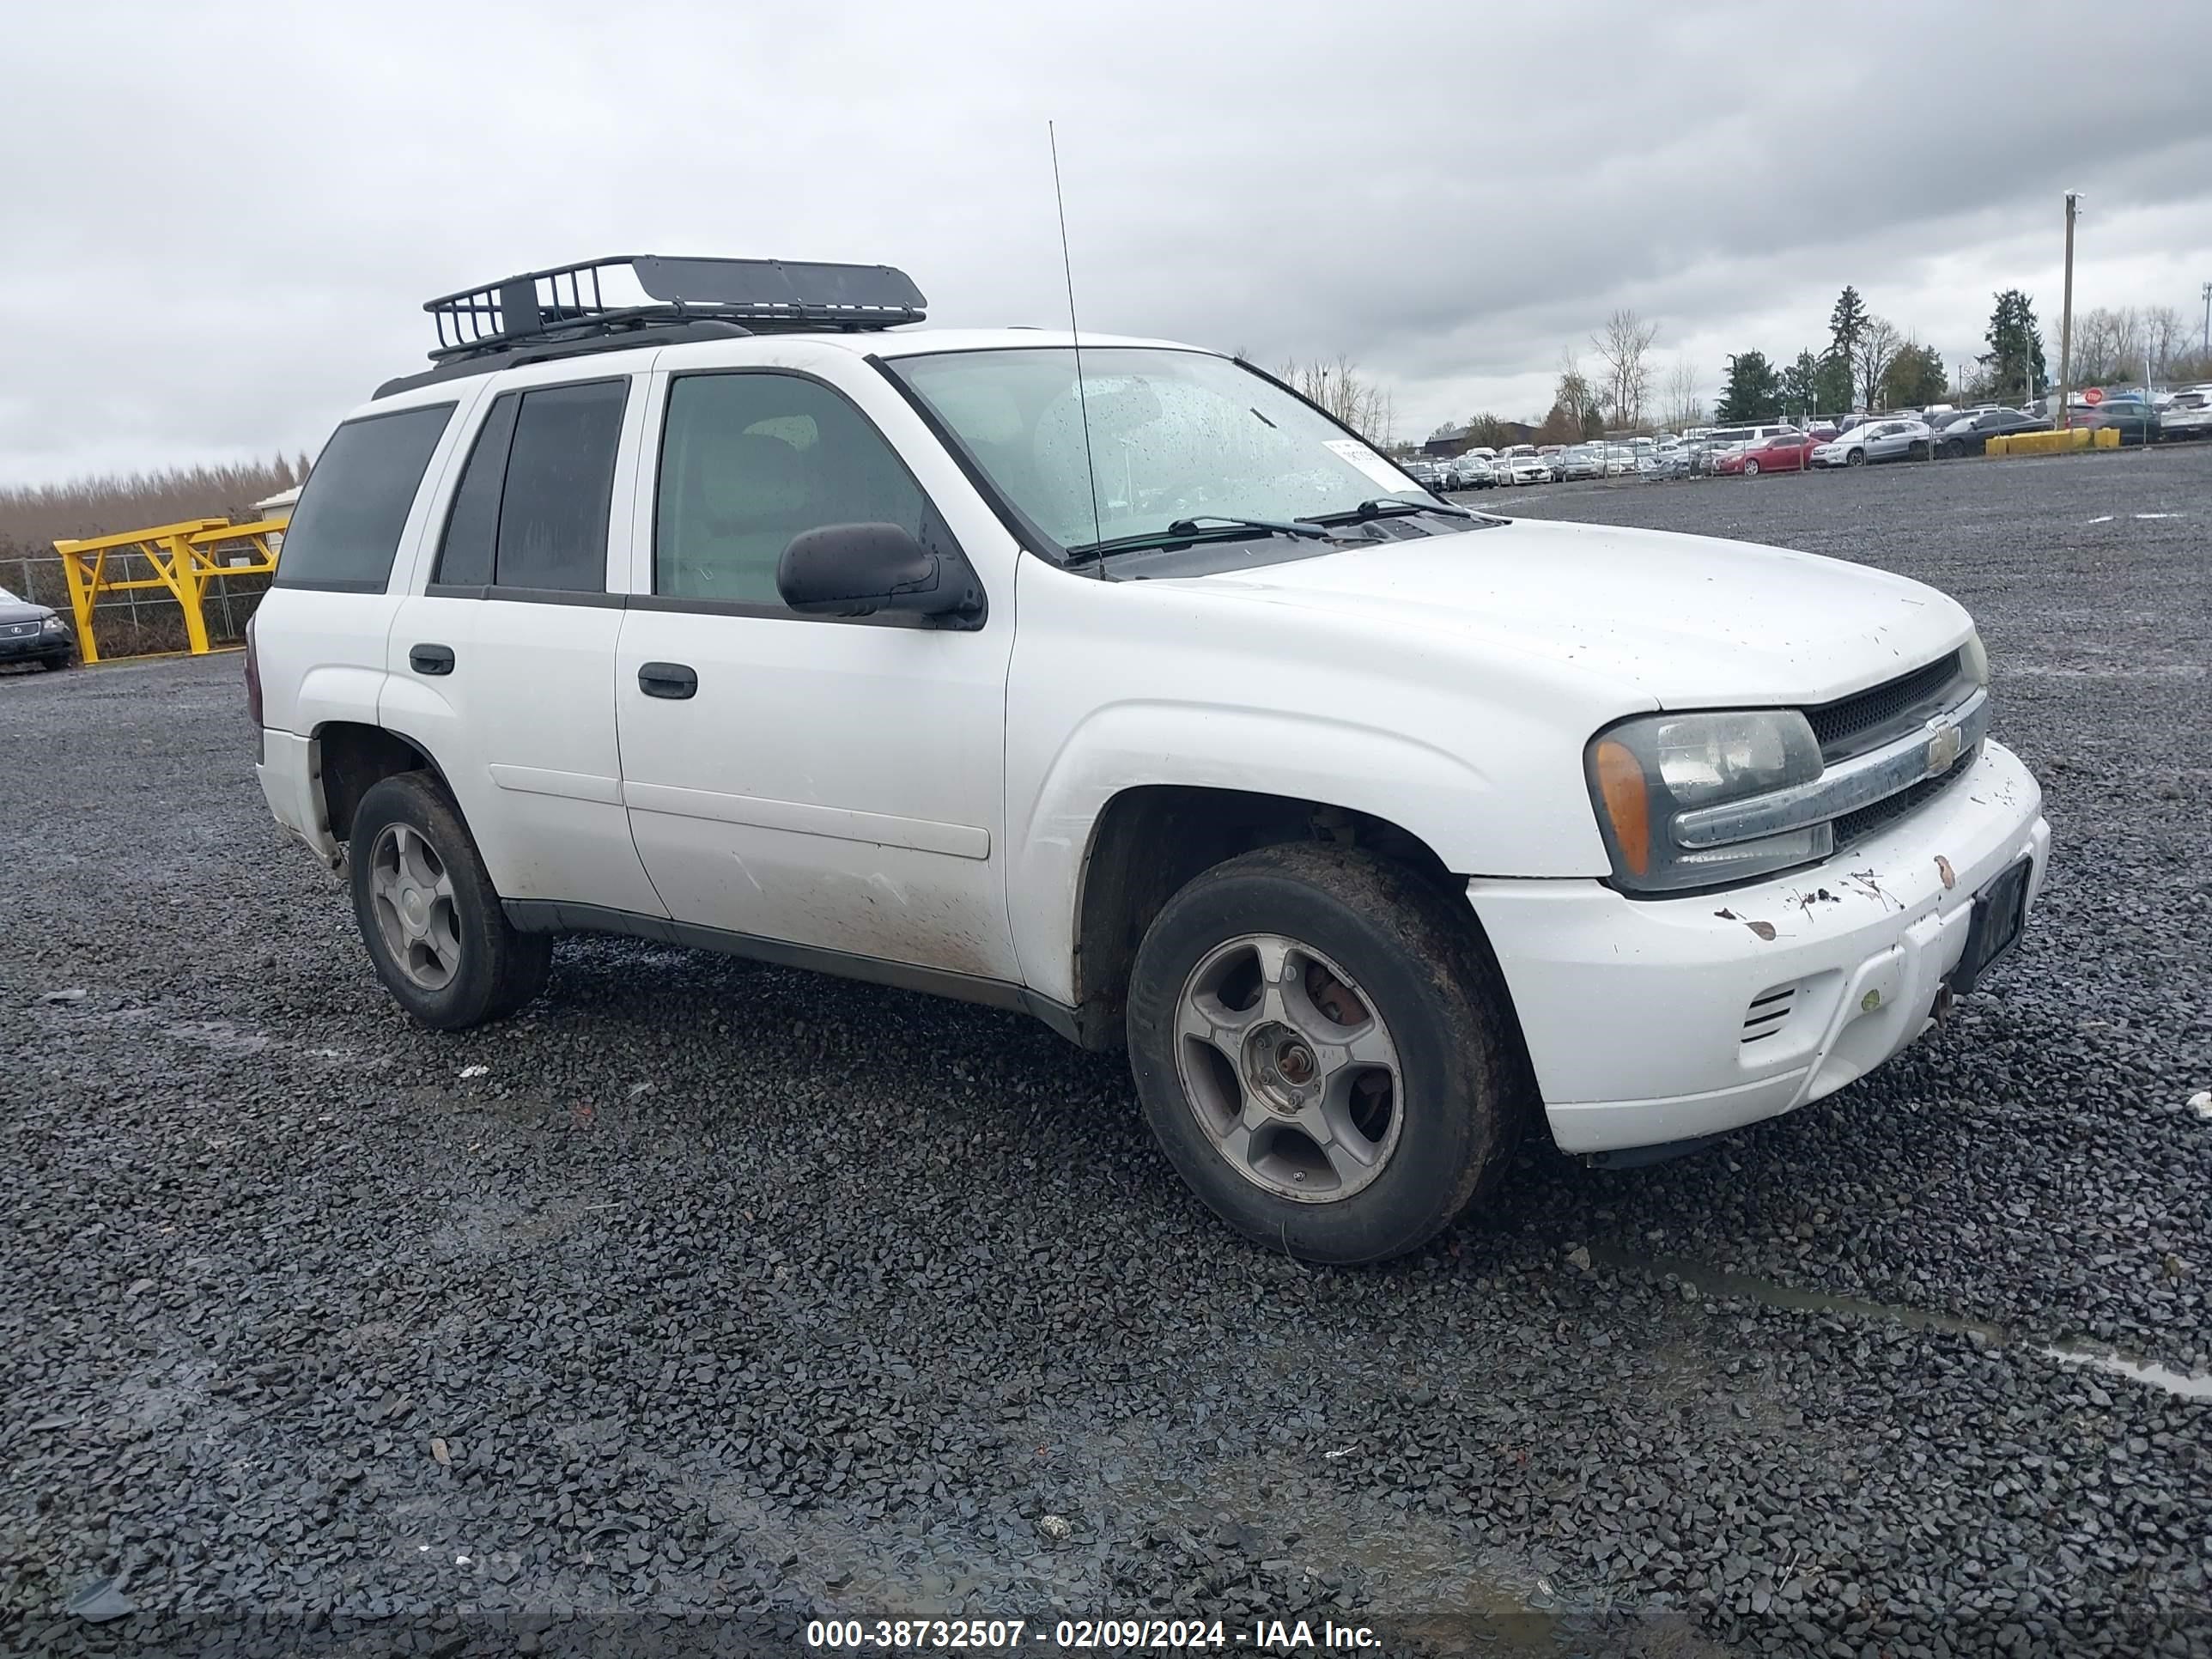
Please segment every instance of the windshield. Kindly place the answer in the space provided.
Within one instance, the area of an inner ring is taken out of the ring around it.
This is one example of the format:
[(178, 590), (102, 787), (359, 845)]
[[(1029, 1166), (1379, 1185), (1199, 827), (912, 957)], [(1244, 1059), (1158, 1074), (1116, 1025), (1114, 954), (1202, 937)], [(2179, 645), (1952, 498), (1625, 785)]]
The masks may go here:
[(1384, 495), (1422, 495), (1421, 486), (1371, 447), (1264, 378), (1236, 362), (1205, 353), (1152, 348), (1102, 348), (1082, 352), (1083, 397), (1079, 404), (1074, 354), (1065, 348), (1015, 349), (894, 357), (886, 365), (936, 414), (1004, 495), (1060, 550), (1163, 532), (1182, 520), (1211, 518), (1289, 520), (1350, 513)]

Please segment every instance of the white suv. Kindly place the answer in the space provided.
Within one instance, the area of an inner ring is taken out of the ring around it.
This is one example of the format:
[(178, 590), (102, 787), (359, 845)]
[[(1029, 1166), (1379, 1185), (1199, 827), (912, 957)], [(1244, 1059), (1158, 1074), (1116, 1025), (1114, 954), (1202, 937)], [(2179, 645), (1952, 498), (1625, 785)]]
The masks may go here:
[(643, 302), (602, 302), (574, 267), (432, 302), (448, 341), (432, 371), (393, 384), (339, 426), (304, 489), (248, 656), (264, 790), (275, 816), (349, 879), (367, 951), (392, 994), (423, 1024), (453, 1030), (514, 1011), (545, 984), (553, 935), (592, 929), (744, 954), (1029, 1011), (1079, 1043), (1127, 1048), (1145, 1112), (1171, 1162), (1212, 1207), (1251, 1237), (1312, 1261), (1370, 1261), (1415, 1248), (1486, 1194), (1538, 1112), (1563, 1150), (1636, 1162), (1828, 1095), (1906, 1046), (2018, 936), (2049, 846), (2036, 781), (1988, 732), (1987, 659), (1962, 608), (1907, 579), (1798, 552), (1594, 526), (1508, 521), (1434, 501), (1371, 447), (1268, 377), (1222, 355), (1153, 341), (1046, 333), (915, 331), (921, 296), (890, 270), (637, 259)]

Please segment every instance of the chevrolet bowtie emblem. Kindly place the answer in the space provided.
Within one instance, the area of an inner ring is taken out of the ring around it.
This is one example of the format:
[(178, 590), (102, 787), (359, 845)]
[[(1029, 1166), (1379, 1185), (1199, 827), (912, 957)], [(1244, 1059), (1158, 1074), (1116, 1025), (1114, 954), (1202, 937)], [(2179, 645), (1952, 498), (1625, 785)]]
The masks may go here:
[(1929, 722), (1929, 736), (1927, 751), (1927, 775), (1932, 776), (1939, 775), (1950, 768), (1959, 757), (1962, 748), (1962, 733), (1958, 726), (1945, 719)]

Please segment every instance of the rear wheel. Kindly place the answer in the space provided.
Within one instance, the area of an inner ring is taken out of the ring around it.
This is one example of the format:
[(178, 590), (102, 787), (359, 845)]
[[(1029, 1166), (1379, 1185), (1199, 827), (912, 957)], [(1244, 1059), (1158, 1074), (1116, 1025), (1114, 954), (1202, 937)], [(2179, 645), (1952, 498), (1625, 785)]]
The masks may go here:
[(426, 773), (409, 772), (385, 779), (366, 792), (356, 812), (349, 846), (350, 881), (357, 921), (376, 971), (395, 999), (419, 1022), (435, 1030), (460, 1030), (511, 1013), (539, 994), (549, 977), (551, 940), (546, 935), (521, 933), (509, 923), (471, 836), (450, 798)]
[(1286, 845), (1244, 854), (1199, 876), (1167, 902), (1144, 938), (1133, 972), (1127, 1019), (1133, 1068), (1147, 1119), (1172, 1164), (1210, 1208), (1250, 1238), (1304, 1261), (1347, 1264), (1386, 1259), (1418, 1248), (1491, 1187), (1515, 1145), (1533, 1100), (1504, 990), (1467, 914), (1409, 870), (1352, 849)]

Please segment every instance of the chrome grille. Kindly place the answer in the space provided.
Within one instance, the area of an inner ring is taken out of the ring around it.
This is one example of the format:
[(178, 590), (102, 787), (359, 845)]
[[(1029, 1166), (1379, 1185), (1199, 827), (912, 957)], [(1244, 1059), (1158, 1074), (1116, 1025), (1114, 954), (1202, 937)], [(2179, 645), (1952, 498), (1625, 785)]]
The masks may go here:
[(1826, 761), (1831, 762), (1867, 751), (1905, 731), (1913, 729), (1935, 714), (1962, 700), (1965, 675), (1960, 653), (1955, 652), (1911, 672), (1865, 691), (1805, 711)]

